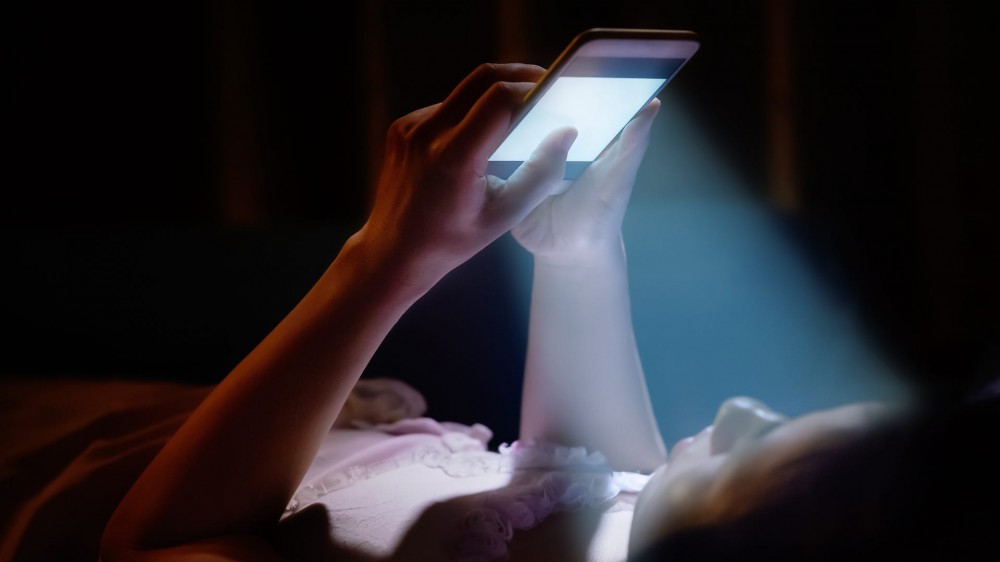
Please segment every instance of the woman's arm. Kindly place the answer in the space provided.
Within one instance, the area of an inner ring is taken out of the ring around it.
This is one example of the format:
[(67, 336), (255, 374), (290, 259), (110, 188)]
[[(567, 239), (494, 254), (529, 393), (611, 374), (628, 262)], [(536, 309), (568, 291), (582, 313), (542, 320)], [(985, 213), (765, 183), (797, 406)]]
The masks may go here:
[(534, 254), (534, 275), (520, 432), (521, 440), (537, 438), (570, 445), (582, 445), (605, 454), (614, 468), (651, 471), (666, 461), (666, 451), (653, 414), (633, 332), (624, 246), (621, 237), (621, 225), (639, 164), (648, 144), (649, 132), (660, 102), (656, 99), (623, 130), (622, 136), (563, 193), (548, 198), (512, 231), (519, 242)]
[(544, 71), (528, 65), (483, 65), (462, 82), (444, 102), (415, 112), (394, 122), (387, 139), (385, 160), (372, 213), (364, 227), (350, 238), (329, 268), (286, 318), (212, 391), (136, 482), (110, 520), (101, 544), (103, 561), (181, 559), (201, 555), (226, 560), (273, 556), (262, 539), (276, 524), (352, 388), (383, 338), (409, 306), (447, 273), (507, 231), (552, 191), (562, 176), (567, 151), (576, 131), (558, 130), (539, 147), (530, 163), (505, 183), (485, 176), (487, 158), (499, 143), (522, 96)]

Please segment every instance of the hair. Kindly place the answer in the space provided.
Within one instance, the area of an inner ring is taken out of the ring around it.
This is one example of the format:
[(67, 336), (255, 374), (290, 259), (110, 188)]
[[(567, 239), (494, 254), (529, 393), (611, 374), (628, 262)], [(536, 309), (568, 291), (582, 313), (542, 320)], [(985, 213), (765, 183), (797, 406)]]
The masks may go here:
[(995, 560), (1000, 521), (1000, 461), (994, 451), (1000, 426), (1000, 393), (971, 401), (970, 396), (1000, 375), (1000, 229), (996, 225), (1000, 202), (997, 164), (1000, 160), (999, 91), (990, 18), (968, 3), (865, 3), (852, 7), (836, 4), (803, 6), (801, 16), (823, 24), (802, 26), (809, 32), (798, 98), (803, 134), (802, 216), (835, 280), (855, 301), (867, 327), (924, 398), (910, 416), (843, 445), (819, 449), (746, 484), (750, 488), (738, 505), (716, 507), (712, 517), (667, 536), (635, 561), (748, 559), (829, 561), (888, 560)]
[(987, 560), (995, 556), (995, 529), (1000, 520), (996, 507), (1000, 498), (1000, 461), (993, 454), (984, 459), (981, 450), (993, 443), (1000, 412), (1000, 401), (994, 398), (966, 408), (928, 414), (913, 422), (889, 424), (856, 440), (814, 450), (748, 482), (735, 482), (747, 488), (725, 508), (708, 507), (711, 516), (656, 543), (632, 562), (729, 560), (738, 555), (742, 559), (833, 561), (884, 560)]

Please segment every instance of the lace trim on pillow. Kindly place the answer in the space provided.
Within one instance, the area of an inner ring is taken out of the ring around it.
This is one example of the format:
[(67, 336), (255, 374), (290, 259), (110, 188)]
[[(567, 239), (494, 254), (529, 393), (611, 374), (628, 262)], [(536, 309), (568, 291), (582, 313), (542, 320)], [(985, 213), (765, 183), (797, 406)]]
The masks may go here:
[(464, 562), (504, 559), (515, 530), (524, 530), (535, 526), (553, 513), (578, 510), (597, 506), (614, 498), (621, 492), (639, 493), (649, 479), (648, 475), (610, 470), (603, 455), (597, 451), (588, 453), (584, 447), (566, 447), (550, 443), (536, 442), (516, 442), (510, 446), (502, 445), (496, 455), (508, 459), (513, 472), (532, 473), (533, 478), (485, 494), (479, 505), (465, 515), (449, 545), (451, 559)]
[(286, 512), (295, 512), (316, 501), (325, 495), (402, 467), (419, 464), (434, 468), (440, 468), (449, 475), (458, 477), (499, 471), (492, 468), (500, 466), (493, 457), (497, 454), (486, 452), (486, 444), (492, 437), (492, 431), (480, 424), (469, 426), (439, 422), (429, 418), (409, 418), (390, 424), (355, 424), (356, 426), (379, 430), (390, 434), (401, 435), (416, 433), (437, 434), (440, 438), (437, 443), (416, 448), (405, 454), (366, 464), (352, 466), (321, 475), (308, 484), (301, 486), (286, 507)]
[(355, 466), (325, 474), (299, 490), (288, 505), (287, 511), (297, 511), (327, 494), (402, 467), (417, 464), (439, 469), (451, 476), (459, 478), (491, 473), (507, 473), (523, 475), (523, 479), (503, 488), (484, 494), (478, 505), (464, 516), (447, 546), (450, 559), (465, 561), (498, 559), (505, 556), (514, 531), (532, 528), (553, 513), (597, 506), (614, 498), (621, 492), (639, 493), (649, 479), (649, 475), (610, 470), (602, 453), (588, 451), (583, 447), (568, 447), (540, 441), (520, 442), (500, 445), (497, 452), (486, 451), (486, 444), (491, 434), (487, 428), (474, 426), (464, 431), (443, 431), (439, 443), (418, 448), (407, 454), (362, 466)]

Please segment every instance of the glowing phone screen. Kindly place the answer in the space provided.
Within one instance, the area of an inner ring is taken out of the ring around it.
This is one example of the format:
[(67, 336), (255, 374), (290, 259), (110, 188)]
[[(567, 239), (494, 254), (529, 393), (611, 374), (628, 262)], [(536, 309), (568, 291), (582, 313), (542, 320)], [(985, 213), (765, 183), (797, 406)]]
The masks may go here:
[(510, 133), (489, 159), (488, 173), (507, 178), (535, 149), (547, 134), (561, 127), (572, 126), (578, 130), (578, 137), (569, 151), (566, 178), (574, 178), (609, 145), (627, 123), (663, 87), (684, 61), (683, 59), (608, 59), (589, 57), (577, 59), (570, 64)]

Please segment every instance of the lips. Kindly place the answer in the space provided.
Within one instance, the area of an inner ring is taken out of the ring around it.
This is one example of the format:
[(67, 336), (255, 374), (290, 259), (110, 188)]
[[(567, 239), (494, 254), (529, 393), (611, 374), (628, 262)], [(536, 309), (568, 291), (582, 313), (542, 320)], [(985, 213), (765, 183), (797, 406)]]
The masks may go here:
[[(709, 425), (694, 435), (682, 439), (675, 443), (673, 447), (669, 450), (668, 458), (671, 462), (676, 460), (688, 450), (687, 456), (690, 457), (693, 455), (705, 458), (709, 457), (711, 453), (710, 449), (707, 445), (714, 430), (713, 426)], [(693, 448), (697, 449), (697, 451), (688, 451)]]
[(695, 437), (694, 436), (690, 436), (680, 440), (676, 442), (670, 450), (668, 456), (669, 459), (674, 459), (678, 455), (694, 441)]

